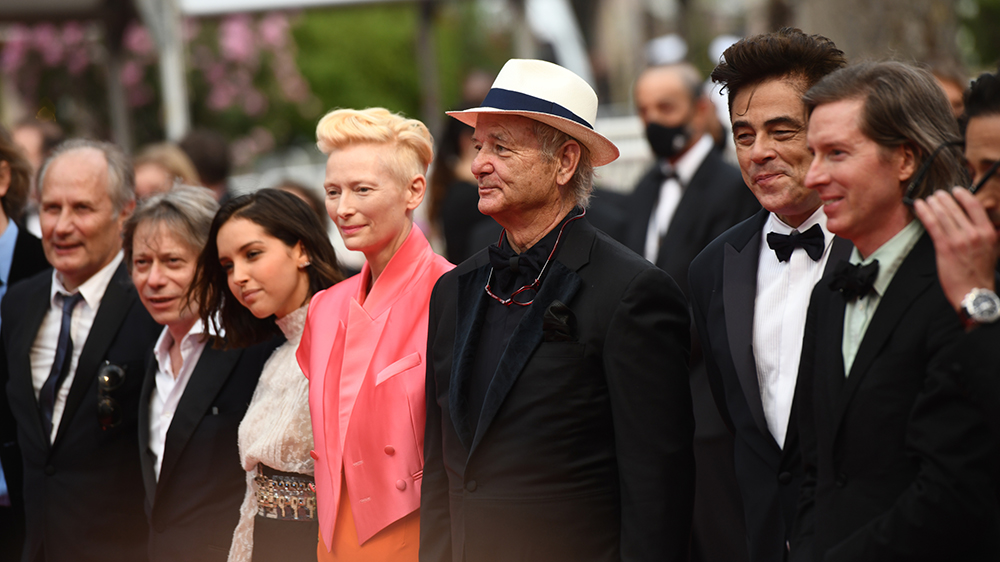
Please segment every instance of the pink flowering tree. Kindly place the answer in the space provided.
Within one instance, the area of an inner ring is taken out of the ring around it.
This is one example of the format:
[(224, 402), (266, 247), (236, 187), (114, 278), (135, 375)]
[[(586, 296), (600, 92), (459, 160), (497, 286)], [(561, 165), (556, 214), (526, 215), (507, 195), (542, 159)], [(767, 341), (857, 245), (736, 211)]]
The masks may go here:
[[(322, 108), (296, 65), (296, 45), (291, 33), (290, 15), (281, 11), (254, 15), (236, 14), (218, 19), (189, 19), (184, 22), (184, 35), (188, 56), (188, 82), (193, 124), (220, 129), (233, 139), (237, 165), (248, 164), (259, 154), (291, 140), (298, 125), (313, 124)], [(0, 66), (4, 80), (11, 80), (26, 106), (43, 118), (55, 119), (72, 134), (107, 137), (106, 76), (103, 62), (106, 52), (100, 27), (94, 22), (71, 22), (62, 24), (42, 23), (31, 25), (13, 24), (0, 28)], [(163, 139), (156, 46), (147, 28), (135, 21), (126, 28), (122, 46), (124, 54), (120, 75), (132, 121), (136, 146)]]

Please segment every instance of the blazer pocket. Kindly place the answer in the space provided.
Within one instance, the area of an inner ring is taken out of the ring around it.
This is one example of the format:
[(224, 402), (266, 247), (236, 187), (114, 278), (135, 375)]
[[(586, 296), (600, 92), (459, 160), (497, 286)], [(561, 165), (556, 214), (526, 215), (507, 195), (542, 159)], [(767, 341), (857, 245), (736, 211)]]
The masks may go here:
[(376, 377), (376, 385), (380, 384), (386, 380), (400, 373), (420, 365), (421, 363), (421, 357), (419, 352), (414, 352), (389, 365), (380, 371)]

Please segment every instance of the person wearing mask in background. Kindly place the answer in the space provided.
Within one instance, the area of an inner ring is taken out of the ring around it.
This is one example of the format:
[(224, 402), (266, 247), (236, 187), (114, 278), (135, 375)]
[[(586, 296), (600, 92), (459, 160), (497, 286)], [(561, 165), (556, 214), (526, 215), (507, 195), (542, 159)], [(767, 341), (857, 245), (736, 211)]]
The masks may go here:
[(432, 250), (422, 232), (413, 224), (413, 214), (426, 192), (425, 174), (433, 156), (431, 135), (424, 124), (377, 107), (363, 110), (342, 109), (329, 112), (317, 125), (318, 147), (328, 157), (326, 179), (327, 207), (349, 249), (363, 252), (367, 258), (361, 273), (313, 297), (297, 358), (310, 383), (310, 409), (313, 421), (320, 528), (319, 561), (414, 562), (418, 559), (420, 487), (423, 459), (428, 302), (436, 280), (453, 266)]
[(123, 237), (124, 256), (140, 299), (153, 318), (164, 327), (152, 350), (152, 357), (143, 382), (139, 406), (139, 449), (146, 495), (145, 508), (149, 526), (149, 562), (225, 562), (246, 488), (245, 475), (239, 464), (236, 432), (251, 399), (265, 361), (278, 343), (277, 338), (247, 349), (222, 350), (213, 348), (203, 323), (199, 320), (197, 303), (188, 300), (187, 295), (218, 204), (207, 188), (179, 186), (166, 193), (154, 195), (140, 204), (125, 225)]
[[(5, 129), (0, 126), (0, 300), (12, 285), (49, 267), (40, 240), (28, 232), (23, 223), (19, 224), (27, 204), (32, 183), (33, 168)], [(6, 385), (0, 380), (0, 562), (19, 560), (24, 538), (24, 511), (22, 491), (22, 462), (16, 440), (16, 429), (7, 402)]]
[[(630, 225), (628, 246), (668, 273), (688, 296), (688, 268), (694, 257), (710, 242), (727, 229), (758, 211), (760, 205), (745, 185), (738, 169), (725, 162), (708, 131), (709, 122), (714, 118), (714, 107), (704, 92), (702, 75), (688, 62), (649, 67), (637, 78), (634, 89), (636, 107), (645, 126), (647, 140), (657, 159), (626, 200)], [(695, 433), (696, 484), (691, 561), (729, 560), (735, 562), (745, 559), (745, 532), (739, 492), (733, 469), (733, 440), (713, 401), (698, 343), (694, 338), (690, 363), (692, 396), (696, 423)]]
[(807, 141), (813, 157), (805, 182), (821, 199), (829, 230), (854, 242), (852, 256), (816, 285), (810, 302), (799, 371), (807, 374), (798, 410), (805, 476), (800, 493), (796, 536), (792, 542), (791, 559), (835, 562), (960, 560), (993, 561), (1000, 559), (1000, 511), (997, 504), (996, 474), (1000, 471), (996, 443), (978, 411), (950, 377), (951, 348), (963, 331), (938, 282), (933, 243), (906, 203), (957, 184), (962, 178), (957, 124), (944, 94), (928, 72), (897, 62), (861, 63), (830, 73), (803, 96), (810, 113)]
[(220, 337), (216, 340), (228, 348), (249, 347), (283, 334), (286, 340), (268, 359), (238, 431), (240, 462), (246, 473), (245, 496), (229, 553), (229, 562), (271, 562), (314, 559), (317, 551), (317, 509), (313, 476), (313, 442), (308, 403), (308, 383), (297, 363), (295, 353), (302, 336), (310, 297), (342, 280), (333, 248), (313, 211), (297, 196), (270, 187), (232, 199), (223, 205), (214, 217), (190, 293), (199, 306), (200, 321)]
[[(844, 54), (829, 39), (786, 27), (777, 32), (747, 37), (726, 49), (722, 63), (712, 72), (713, 79), (724, 86), (728, 95), (736, 151), (744, 181), (764, 209), (717, 238), (690, 264), (691, 304), (706, 363), (708, 378), (720, 413), (734, 435), (734, 460), (745, 516), (750, 562), (780, 562), (787, 558), (802, 473), (796, 415), (798, 362), (810, 292), (829, 265), (850, 254), (850, 242), (836, 239), (827, 231), (818, 196), (803, 185), (810, 159), (806, 143), (807, 112), (800, 96), (823, 76), (845, 64)], [(804, 232), (813, 238), (808, 248), (800, 242)]]
[(2, 303), (0, 384), (6, 384), (8, 402), (17, 425), (17, 441), (23, 455), (26, 526), (24, 562), (133, 562), (147, 560), (147, 530), (142, 506), (144, 494), (138, 447), (138, 404), (146, 357), (161, 330), (140, 302), (121, 254), (121, 229), (134, 208), (132, 164), (118, 147), (104, 142), (73, 140), (58, 146), (39, 172), (43, 249), (53, 267), (10, 288)]
[(972, 172), (972, 189), (955, 188), (950, 195), (942, 191), (914, 203), (914, 210), (934, 241), (938, 273), (945, 295), (966, 326), (967, 333), (956, 350), (957, 379), (985, 415), (996, 439), (1000, 437), (1000, 358), (997, 353), (1000, 336), (1000, 299), (996, 294), (996, 269), (1000, 248), (1000, 155), (1000, 73), (983, 73), (974, 81), (964, 97), (965, 113), (961, 121), (964, 130), (966, 162)]

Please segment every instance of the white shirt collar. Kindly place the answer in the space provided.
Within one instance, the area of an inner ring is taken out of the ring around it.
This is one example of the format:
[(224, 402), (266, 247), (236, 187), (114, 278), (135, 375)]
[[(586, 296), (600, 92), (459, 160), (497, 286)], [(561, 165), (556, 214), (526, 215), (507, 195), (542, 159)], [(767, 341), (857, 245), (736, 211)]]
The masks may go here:
[[(88, 306), (93, 310), (98, 309), (106, 290), (123, 258), (123, 252), (119, 251), (109, 263), (79, 286), (77, 290), (83, 297)], [(53, 275), (50, 294), (50, 306), (57, 306), (56, 298), (57, 294), (69, 295), (73, 293), (65, 289), (58, 271), (53, 270)]]
[[(173, 343), (173, 338), (168, 327), (164, 326), (163, 330), (160, 335), (154, 346), (154, 355), (161, 370), (168, 372), (170, 371), (169, 355), (170, 349)], [(207, 332), (203, 323), (199, 320), (194, 323), (180, 343), (182, 348), (190, 342), (197, 343), (204, 341), (204, 337)]]
[(713, 147), (714, 143), (710, 135), (705, 134), (673, 164), (673, 168), (679, 180), (683, 187), (689, 185), (693, 177)]

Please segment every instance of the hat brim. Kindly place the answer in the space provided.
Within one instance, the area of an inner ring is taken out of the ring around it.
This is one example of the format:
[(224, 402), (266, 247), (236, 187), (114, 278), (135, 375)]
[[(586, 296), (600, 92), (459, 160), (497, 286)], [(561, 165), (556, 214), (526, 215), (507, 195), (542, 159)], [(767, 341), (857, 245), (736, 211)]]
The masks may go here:
[(506, 110), (487, 107), (479, 107), (461, 111), (450, 111), (446, 114), (470, 126), (475, 128), (479, 114), (485, 113), (521, 116), (542, 122), (559, 130), (569, 135), (587, 147), (590, 153), (593, 167), (606, 165), (617, 159), (620, 155), (619, 150), (614, 143), (599, 133), (572, 120), (550, 114), (530, 111)]

